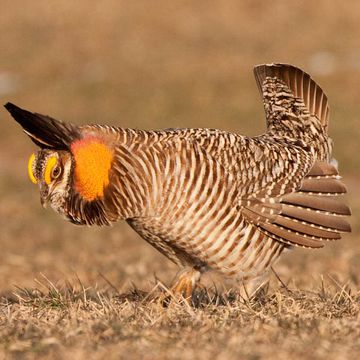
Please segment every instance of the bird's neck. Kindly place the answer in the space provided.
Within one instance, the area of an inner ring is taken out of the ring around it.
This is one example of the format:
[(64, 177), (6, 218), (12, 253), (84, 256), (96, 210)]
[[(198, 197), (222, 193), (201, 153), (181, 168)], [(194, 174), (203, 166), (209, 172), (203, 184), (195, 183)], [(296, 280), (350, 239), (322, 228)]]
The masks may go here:
[(110, 174), (109, 185), (104, 194), (104, 201), (107, 213), (111, 221), (143, 217), (154, 215), (161, 199), (163, 173), (166, 160), (164, 154), (157, 148), (158, 134), (153, 132), (140, 131), (129, 129), (120, 129), (117, 145), (114, 150), (114, 157)]

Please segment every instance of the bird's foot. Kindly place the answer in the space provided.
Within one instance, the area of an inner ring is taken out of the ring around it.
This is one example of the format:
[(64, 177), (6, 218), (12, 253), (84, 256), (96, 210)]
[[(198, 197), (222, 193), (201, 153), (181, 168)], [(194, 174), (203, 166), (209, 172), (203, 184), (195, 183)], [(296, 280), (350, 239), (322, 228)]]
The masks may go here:
[(162, 303), (168, 304), (171, 299), (181, 302), (185, 300), (186, 302), (190, 303), (192, 294), (197, 284), (200, 279), (201, 275), (200, 271), (193, 268), (183, 268), (177, 275), (172, 285), (168, 291), (163, 295), (161, 299)]

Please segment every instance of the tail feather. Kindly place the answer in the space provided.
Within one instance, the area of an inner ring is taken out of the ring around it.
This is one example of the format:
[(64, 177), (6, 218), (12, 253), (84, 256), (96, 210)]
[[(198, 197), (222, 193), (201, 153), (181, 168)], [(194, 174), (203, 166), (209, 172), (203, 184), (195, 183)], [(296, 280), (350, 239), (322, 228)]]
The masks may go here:
[(264, 65), (259, 65), (254, 68), (254, 75), (261, 95), (264, 96), (269, 89), (270, 84), (265, 81), (268, 79), (276, 79), (285, 85), (291, 91), (295, 98), (302, 100), (310, 115), (317, 117), (324, 129), (327, 131), (329, 119), (329, 106), (327, 97), (320, 87), (307, 73), (291, 65), (283, 64), (262, 64)]
[(22, 127), (24, 131), (38, 147), (44, 148), (62, 150), (68, 150), (71, 143), (76, 139), (80, 137), (77, 127), (71, 124), (66, 124), (58, 120), (52, 118), (48, 116), (30, 112), (19, 107), (11, 103), (7, 103), (4, 107), (9, 111), (12, 116)]

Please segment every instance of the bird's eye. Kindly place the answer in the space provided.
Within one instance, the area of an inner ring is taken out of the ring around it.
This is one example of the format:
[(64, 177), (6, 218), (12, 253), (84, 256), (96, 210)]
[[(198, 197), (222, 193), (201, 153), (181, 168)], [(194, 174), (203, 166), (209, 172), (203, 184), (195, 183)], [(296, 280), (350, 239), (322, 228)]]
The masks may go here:
[(51, 177), (53, 178), (51, 179), (56, 179), (60, 176), (61, 172), (61, 167), (59, 165), (55, 165), (52, 171)]
[(48, 158), (45, 169), (44, 174), (44, 179), (46, 184), (49, 185), (50, 185), (53, 179), (53, 171), (57, 166), (58, 168), (57, 161), (58, 161), (56, 156), (52, 156)]

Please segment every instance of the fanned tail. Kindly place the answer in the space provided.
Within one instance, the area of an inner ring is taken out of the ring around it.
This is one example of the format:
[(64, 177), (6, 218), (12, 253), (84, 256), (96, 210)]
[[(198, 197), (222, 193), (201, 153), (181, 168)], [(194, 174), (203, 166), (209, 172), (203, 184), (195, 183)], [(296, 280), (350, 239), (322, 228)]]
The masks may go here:
[(329, 121), (329, 109), (328, 100), (326, 95), (321, 88), (310, 76), (310, 75), (298, 68), (287, 64), (262, 64), (264, 65), (259, 65), (254, 68), (254, 72), (256, 80), (260, 92), (263, 96), (267, 86), (264, 86), (264, 81), (268, 78), (273, 79), (275, 78), (283, 82), (291, 91), (296, 98), (302, 99), (305, 106), (311, 116), (316, 116), (319, 120), (325, 130), (327, 130)]
[(318, 159), (329, 161), (331, 156), (331, 139), (327, 136), (329, 120), (329, 106), (327, 97), (318, 84), (304, 71), (291, 65), (283, 64), (265, 64), (254, 67), (254, 75), (263, 100), (266, 117), (268, 131), (273, 136), (287, 137), (301, 141), (305, 144), (310, 146), (316, 151)]

